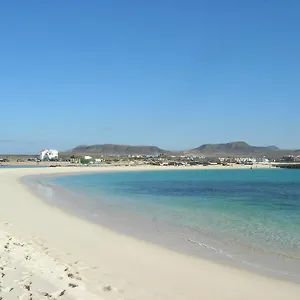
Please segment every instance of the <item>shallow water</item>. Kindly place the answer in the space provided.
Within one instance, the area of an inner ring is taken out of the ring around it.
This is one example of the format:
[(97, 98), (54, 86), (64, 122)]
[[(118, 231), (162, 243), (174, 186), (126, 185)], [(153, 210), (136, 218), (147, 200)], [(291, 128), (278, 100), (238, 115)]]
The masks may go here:
[[(231, 263), (238, 267), (243, 266), (272, 276), (299, 281), (300, 275), (300, 170), (288, 170), (276, 169), (254, 170), (188, 170), (133, 172), (106, 173), (64, 176), (43, 179), (41, 183), (51, 185), (43, 188), (48, 190), (48, 199), (54, 204), (118, 231), (193, 255), (197, 255), (224, 263)], [(64, 196), (58, 200), (57, 196), (62, 196), (62, 190), (53, 190), (53, 186), (64, 188)], [(72, 191), (72, 195), (65, 190)]]

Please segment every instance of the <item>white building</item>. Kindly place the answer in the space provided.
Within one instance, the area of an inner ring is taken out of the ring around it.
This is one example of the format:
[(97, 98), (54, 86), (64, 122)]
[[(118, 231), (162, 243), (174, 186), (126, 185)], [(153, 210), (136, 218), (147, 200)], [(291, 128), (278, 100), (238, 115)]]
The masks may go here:
[(40, 158), (42, 161), (45, 160), (50, 160), (57, 159), (58, 157), (58, 151), (53, 149), (44, 149), (40, 151)]
[(269, 159), (268, 159), (264, 157), (263, 158), (259, 158), (257, 159), (257, 163), (264, 164), (269, 164), (270, 163)]

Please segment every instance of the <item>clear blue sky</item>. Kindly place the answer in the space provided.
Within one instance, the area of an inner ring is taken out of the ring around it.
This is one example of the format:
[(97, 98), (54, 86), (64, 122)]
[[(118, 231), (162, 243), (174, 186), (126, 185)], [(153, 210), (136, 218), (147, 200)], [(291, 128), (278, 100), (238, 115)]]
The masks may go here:
[(151, 0), (29, 1), (1, 1), (0, 8), (0, 153), (34, 153), (44, 148), (68, 149), (80, 144), (110, 143), (155, 145), (169, 149), (184, 149), (193, 148), (205, 143), (216, 143), (243, 140), (255, 145), (266, 145), (275, 144), (284, 148), (300, 148), (299, 130), (300, 126), (300, 1), (267, 0), (237, 1), (225, 0)]

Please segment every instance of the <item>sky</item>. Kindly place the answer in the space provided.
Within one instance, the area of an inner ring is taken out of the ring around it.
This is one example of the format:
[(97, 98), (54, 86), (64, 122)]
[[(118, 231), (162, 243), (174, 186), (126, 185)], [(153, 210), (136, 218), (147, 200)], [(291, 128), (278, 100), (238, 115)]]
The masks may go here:
[(99, 0), (79, 1), (75, 0), (29, 1), (1, 1), (0, 9), (0, 153), (36, 153), (45, 148), (67, 150), (81, 144), (98, 144), (109, 143), (139, 145), (153, 145), (172, 150), (192, 149), (206, 143), (217, 143), (243, 140), (253, 145), (276, 145), (282, 148), (300, 148), (299, 130), (300, 126), (300, 0), (253, 0), (249, 1), (233, 0)]

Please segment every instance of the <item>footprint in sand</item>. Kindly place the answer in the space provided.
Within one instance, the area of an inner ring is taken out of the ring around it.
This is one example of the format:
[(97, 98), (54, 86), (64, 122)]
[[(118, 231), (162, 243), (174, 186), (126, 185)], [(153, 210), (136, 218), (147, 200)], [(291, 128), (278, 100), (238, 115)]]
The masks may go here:
[(13, 291), (14, 288), (12, 287), (7, 287), (1, 290), (3, 291), (1, 292), (8, 293), (10, 292)]
[(30, 291), (31, 289), (32, 282), (29, 282), (29, 284), (25, 284), (24, 287), (27, 291)]
[(49, 294), (51, 293), (39, 291), (37, 292), (44, 297), (46, 297), (50, 299), (58, 299), (60, 297), (64, 296), (66, 292), (66, 290), (61, 290), (57, 291), (53, 293)]
[(63, 291), (58, 291), (51, 294), (51, 296), (55, 299), (63, 296), (64, 294), (65, 296), (66, 290), (61, 290)]
[(43, 296), (48, 298), (52, 298), (52, 295), (47, 292), (38, 292)]
[(103, 289), (103, 291), (108, 292), (112, 291), (112, 287), (108, 285), (109, 286), (104, 286)]
[(74, 278), (74, 275), (72, 273), (68, 273), (67, 276), (70, 278)]

